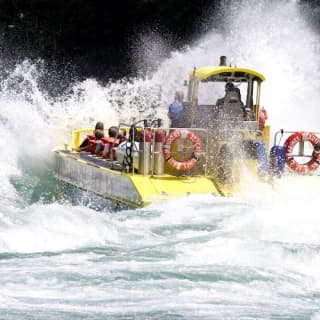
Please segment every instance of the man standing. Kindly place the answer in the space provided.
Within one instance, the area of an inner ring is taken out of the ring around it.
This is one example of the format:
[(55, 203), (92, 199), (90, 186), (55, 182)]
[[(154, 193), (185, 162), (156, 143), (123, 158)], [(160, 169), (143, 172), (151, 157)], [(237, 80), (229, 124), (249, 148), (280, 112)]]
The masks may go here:
[(175, 95), (175, 101), (169, 106), (169, 110), (168, 115), (171, 121), (171, 127), (176, 128), (182, 127), (182, 124), (184, 108), (182, 103), (183, 101), (183, 92), (179, 91), (177, 91)]

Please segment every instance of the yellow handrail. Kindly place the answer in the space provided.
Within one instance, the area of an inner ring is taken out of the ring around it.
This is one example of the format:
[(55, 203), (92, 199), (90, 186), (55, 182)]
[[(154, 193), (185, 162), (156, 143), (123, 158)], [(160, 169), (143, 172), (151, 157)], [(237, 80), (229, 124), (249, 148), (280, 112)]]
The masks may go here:
[(76, 130), (72, 131), (72, 148), (78, 148), (80, 146), (81, 142), (82, 136), (84, 133), (88, 134), (93, 132), (95, 130), (92, 128), (88, 129), (84, 129)]

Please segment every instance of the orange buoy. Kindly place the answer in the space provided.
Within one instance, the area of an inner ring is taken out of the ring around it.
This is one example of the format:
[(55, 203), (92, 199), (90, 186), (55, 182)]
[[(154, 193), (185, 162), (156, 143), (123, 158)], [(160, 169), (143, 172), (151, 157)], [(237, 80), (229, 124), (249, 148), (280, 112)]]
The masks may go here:
[(303, 164), (299, 163), (294, 159), (293, 152), (295, 145), (299, 142), (305, 141), (309, 141), (315, 149), (319, 149), (318, 148), (320, 144), (320, 140), (315, 134), (308, 132), (295, 132), (287, 138), (284, 144), (285, 152), (285, 159), (288, 166), (293, 170), (299, 173), (304, 173), (311, 172), (315, 171), (318, 167), (320, 163), (320, 153), (314, 152), (319, 150), (314, 150), (311, 160)]
[[(171, 132), (167, 137), (163, 146), (163, 152), (164, 158), (170, 167), (176, 170), (180, 171), (184, 171), (189, 170), (194, 167), (194, 166), (200, 158), (202, 151), (202, 145), (199, 137), (195, 135), (192, 131), (185, 129), (178, 129)], [(171, 148), (173, 143), (179, 139), (189, 139), (194, 146), (194, 150), (192, 154), (192, 157), (184, 161), (179, 161), (173, 158)]]

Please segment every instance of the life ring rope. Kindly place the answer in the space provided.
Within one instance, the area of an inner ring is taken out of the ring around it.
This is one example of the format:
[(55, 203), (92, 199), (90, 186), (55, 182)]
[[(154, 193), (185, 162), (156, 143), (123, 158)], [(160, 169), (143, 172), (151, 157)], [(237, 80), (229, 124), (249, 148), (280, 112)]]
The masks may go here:
[[(163, 146), (163, 152), (164, 158), (168, 165), (172, 168), (179, 171), (186, 171), (192, 169), (200, 158), (202, 153), (202, 145), (201, 141), (198, 136), (191, 131), (186, 129), (178, 129), (169, 133), (167, 137)], [(184, 161), (178, 161), (172, 156), (172, 152), (171, 148), (173, 143), (179, 139), (186, 139), (190, 140), (192, 144), (194, 149), (191, 157)]]
[(288, 166), (293, 170), (299, 173), (306, 173), (315, 171), (318, 167), (320, 163), (320, 153), (314, 151), (313, 155), (309, 161), (303, 164), (297, 162), (294, 158), (293, 151), (296, 144), (300, 142), (309, 141), (312, 145), (315, 150), (320, 144), (320, 140), (314, 133), (308, 132), (295, 132), (287, 138), (284, 144), (285, 152), (285, 160)]

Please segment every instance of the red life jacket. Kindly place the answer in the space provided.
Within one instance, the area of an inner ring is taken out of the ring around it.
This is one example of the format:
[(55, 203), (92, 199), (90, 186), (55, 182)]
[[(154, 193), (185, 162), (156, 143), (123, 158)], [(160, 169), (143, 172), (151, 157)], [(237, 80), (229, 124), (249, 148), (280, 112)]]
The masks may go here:
[(83, 149), (83, 151), (93, 153), (91, 154), (96, 154), (101, 156), (104, 148), (105, 144), (101, 138), (101, 140), (97, 140), (94, 134), (88, 134), (87, 137), (88, 141), (88, 145)]
[(83, 151), (92, 153), (93, 155), (95, 152), (97, 142), (97, 140), (93, 139), (88, 139), (88, 144)]
[(95, 140), (96, 139), (94, 134), (88, 134), (87, 137), (89, 140)]
[(88, 145), (84, 151), (89, 152), (92, 154), (97, 154), (95, 155), (101, 156), (104, 148), (105, 146), (104, 142), (102, 140), (98, 140), (92, 139), (90, 140)]
[(116, 148), (118, 147), (119, 143), (119, 139), (117, 139), (113, 137), (105, 137), (100, 140), (105, 143), (104, 148), (108, 147), (108, 150), (104, 156), (106, 159), (110, 159), (112, 153), (112, 159), (115, 160), (116, 160)]
[(96, 143), (95, 154), (99, 156), (102, 156), (103, 151), (105, 147), (105, 142), (101, 140), (96, 140)]

